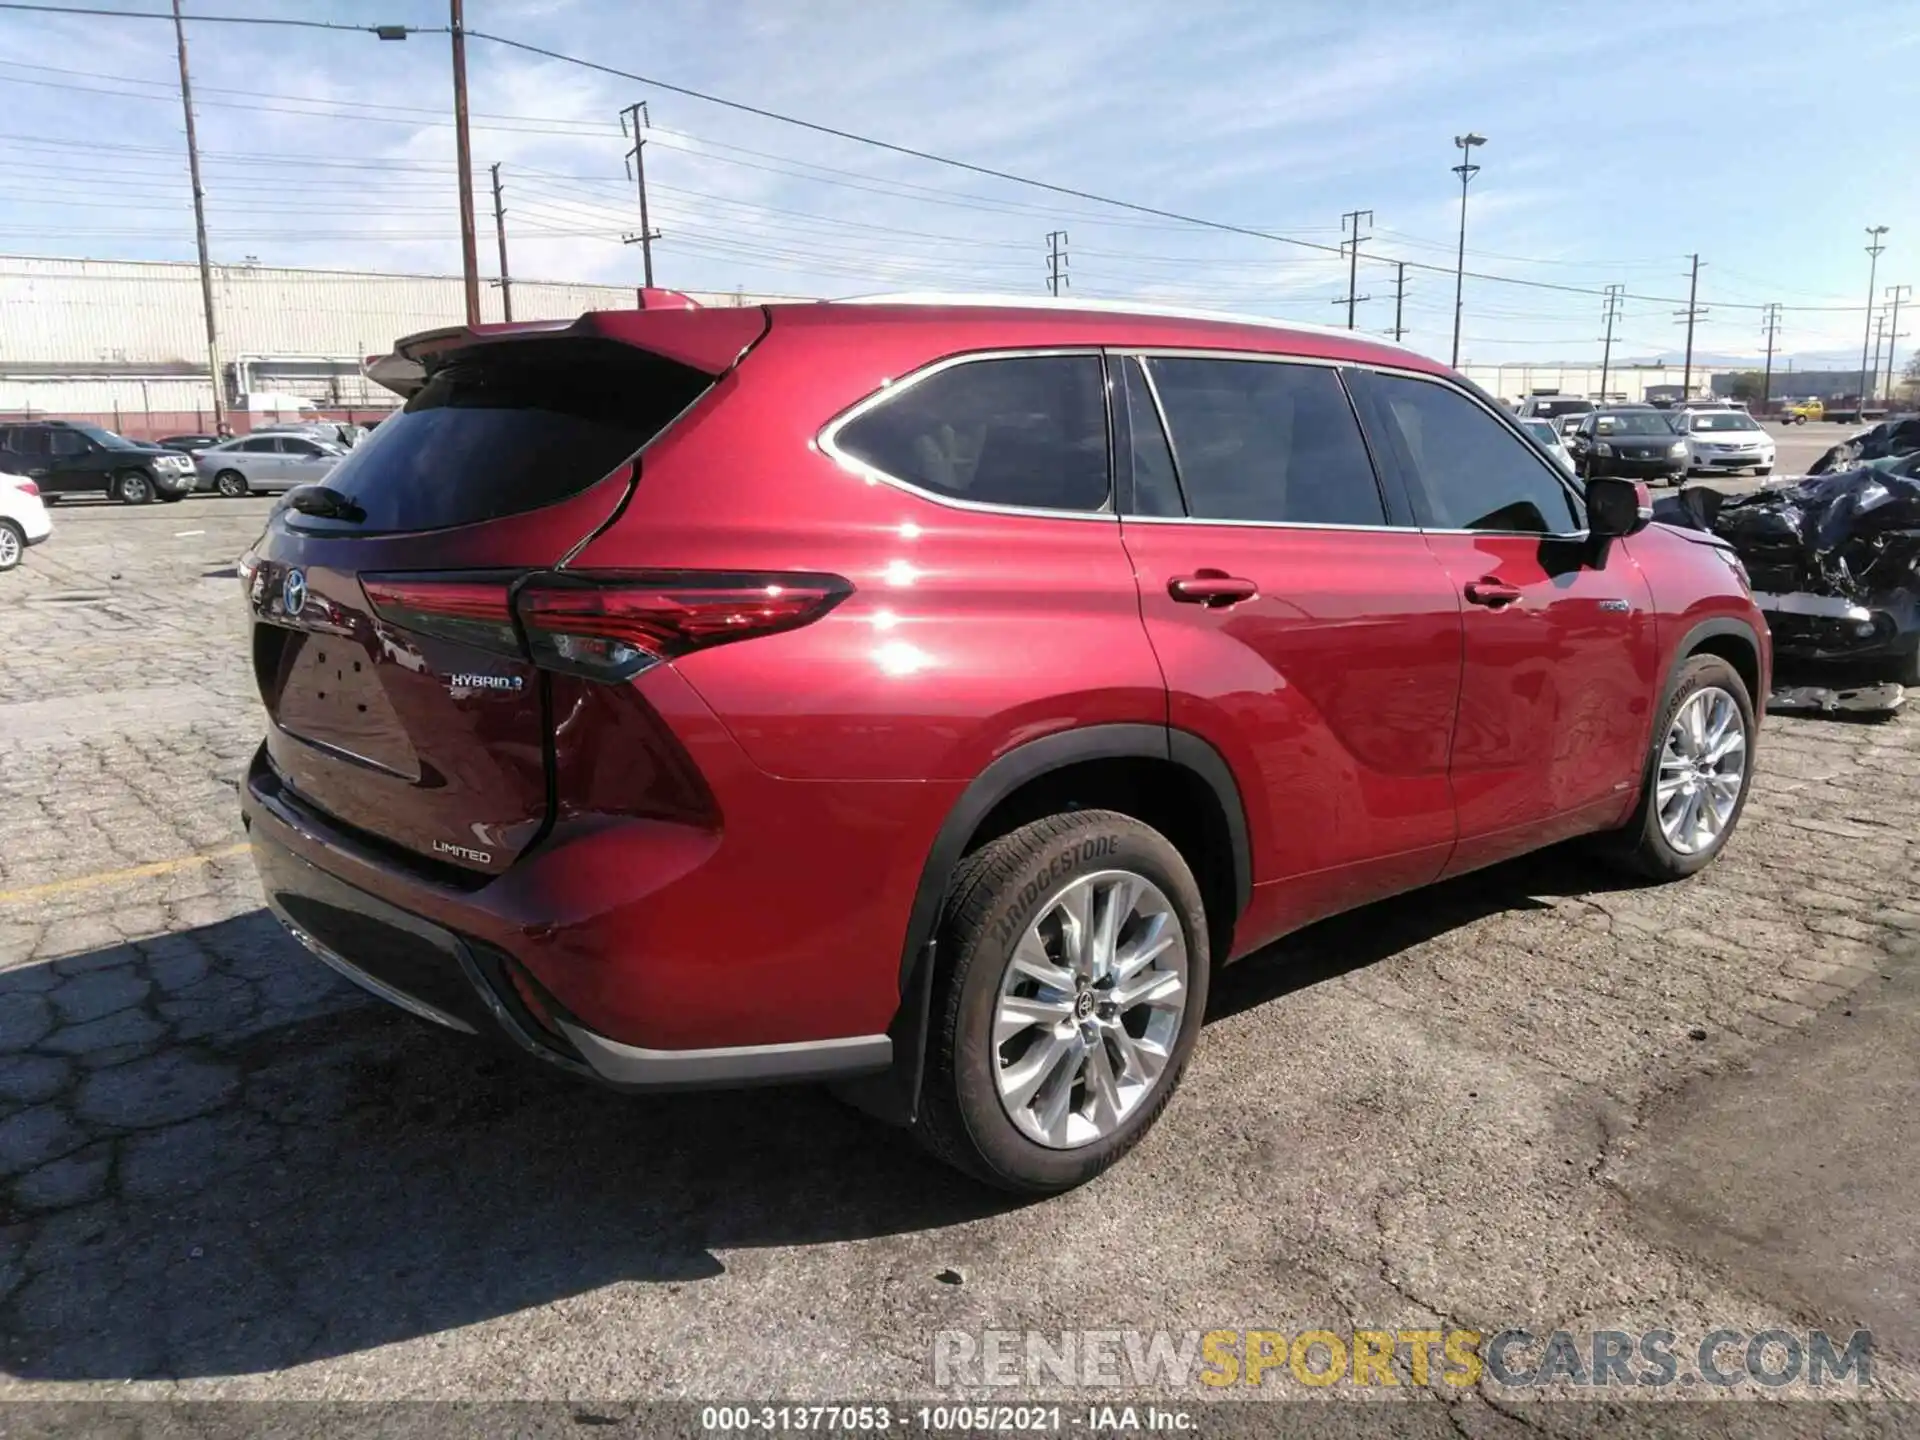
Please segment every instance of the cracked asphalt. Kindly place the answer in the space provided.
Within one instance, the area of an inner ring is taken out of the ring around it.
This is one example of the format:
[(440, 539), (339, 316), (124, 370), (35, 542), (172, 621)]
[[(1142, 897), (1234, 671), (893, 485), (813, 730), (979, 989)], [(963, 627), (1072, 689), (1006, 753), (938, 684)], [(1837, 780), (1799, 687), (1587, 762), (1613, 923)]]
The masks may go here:
[[(1321, 925), (1227, 972), (1184, 1092), (1130, 1160), (1083, 1191), (1034, 1205), (979, 1191), (821, 1093), (799, 1089), (637, 1100), (594, 1091), (383, 1008), (308, 959), (264, 913), (240, 838), (234, 785), (260, 734), (232, 560), (259, 529), (266, 502), (204, 499), (142, 509), (63, 505), (52, 540), (0, 583), (0, 1399), (595, 1399), (932, 1396), (938, 1331), (1386, 1328), (1875, 1331), (1869, 1402), (1845, 1413), (1854, 1433), (1899, 1433), (1898, 1404), (1920, 1396), (1914, 1043), (1920, 1035), (1920, 717), (1869, 725), (1775, 718), (1764, 728), (1757, 785), (1735, 844), (1705, 875), (1667, 888), (1635, 888), (1560, 850)], [(1434, 1382), (1433, 1415), (1458, 1434), (1662, 1432), (1667, 1406), (1557, 1409), (1493, 1387)], [(1784, 1408), (1786, 1428), (1821, 1433), (1829, 1412)], [(1197, 1405), (1217, 1397), (1193, 1378), (1174, 1397)]]

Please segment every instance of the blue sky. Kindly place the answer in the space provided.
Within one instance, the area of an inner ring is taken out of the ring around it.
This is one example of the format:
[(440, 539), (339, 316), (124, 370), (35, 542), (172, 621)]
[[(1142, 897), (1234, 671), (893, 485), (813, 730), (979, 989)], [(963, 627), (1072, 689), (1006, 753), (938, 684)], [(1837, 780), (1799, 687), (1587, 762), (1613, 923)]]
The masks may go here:
[[(1468, 277), (1463, 358), (1480, 362), (1597, 357), (1602, 300), (1586, 291), (1621, 282), (1630, 295), (1615, 344), (1621, 357), (1679, 356), (1688, 253), (1702, 254), (1700, 355), (1757, 354), (1762, 302), (1782, 302), (1781, 350), (1801, 364), (1858, 361), (1867, 285), (1866, 225), (1889, 225), (1879, 284), (1920, 280), (1920, 7), (1909, 0), (1748, 0), (1734, 4), (1169, 3), (1165, 0), (792, 0), (468, 0), (467, 25), (928, 151), (1210, 219), (1337, 246), (1343, 210), (1374, 211), (1363, 254), (1441, 267), (1407, 272), (1407, 341), (1444, 356), (1450, 336), (1458, 192), (1452, 136), (1471, 128), (1488, 136), (1469, 207), (1468, 269), (1534, 286)], [(1344, 320), (1345, 262), (1314, 251), (1112, 210), (834, 139), (474, 39), (469, 52), (483, 271), (495, 268), (485, 166), (502, 162), (514, 271), (529, 278), (638, 281), (641, 257), (619, 237), (638, 225), (616, 117), (622, 105), (647, 99), (654, 127), (647, 160), (661, 285), (831, 296), (897, 289), (1043, 290), (1047, 230), (1067, 230), (1072, 295), (1172, 300), (1330, 323)], [(203, 23), (189, 27), (215, 259), (447, 272), (459, 268), (447, 40)], [(193, 242), (170, 25), (0, 12), (0, 252), (122, 258), (191, 258)], [(439, 0), (188, 0), (187, 10), (444, 26)], [(1360, 326), (1392, 327), (1393, 267), (1362, 260)]]

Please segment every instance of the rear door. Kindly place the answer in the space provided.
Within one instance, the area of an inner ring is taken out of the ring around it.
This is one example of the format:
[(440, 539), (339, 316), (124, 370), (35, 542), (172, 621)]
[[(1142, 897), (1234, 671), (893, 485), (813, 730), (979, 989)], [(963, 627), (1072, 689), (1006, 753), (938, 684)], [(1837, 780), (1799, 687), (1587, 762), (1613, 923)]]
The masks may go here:
[(1568, 484), (1493, 408), (1442, 379), (1373, 372), (1361, 378), (1360, 389), (1377, 453), (1396, 466), (1431, 546), (1463, 607), (1465, 661), (1450, 765), (1462, 839), (1447, 873), (1468, 870), (1583, 830), (1629, 804), (1644, 763), (1659, 662), (1651, 589), (1624, 541), (1597, 549), (1584, 533), (1584, 517)]
[(1171, 724), (1205, 737), (1226, 756), (1240, 780), (1255, 851), (1255, 895), (1244, 943), (1436, 877), (1455, 839), (1446, 761), (1460, 675), (1460, 600), (1409, 516), (1389, 508), (1337, 370), (1331, 366), (1249, 357), (1162, 355), (1125, 358), (1116, 410), (1133, 481), (1122, 533), (1138, 574), (1143, 616), (1169, 686)]
[(632, 458), (709, 387), (714, 375), (610, 339), (565, 335), (469, 345), (434, 356), (421, 389), (326, 477), (342, 503), (323, 514), (284, 508), (268, 525), (249, 584), (256, 679), (270, 718), (267, 751), (281, 783), (299, 803), (403, 851), (483, 874), (501, 871), (543, 829), (548, 813), (548, 686), (524, 650), (511, 613), (513, 591), (529, 574), (556, 568), (618, 511), (637, 472)]
[(238, 446), (240, 467), (246, 476), (249, 487), (270, 493), (285, 488), (282, 469), (283, 461), (280, 451), (278, 436), (254, 436), (243, 441)]

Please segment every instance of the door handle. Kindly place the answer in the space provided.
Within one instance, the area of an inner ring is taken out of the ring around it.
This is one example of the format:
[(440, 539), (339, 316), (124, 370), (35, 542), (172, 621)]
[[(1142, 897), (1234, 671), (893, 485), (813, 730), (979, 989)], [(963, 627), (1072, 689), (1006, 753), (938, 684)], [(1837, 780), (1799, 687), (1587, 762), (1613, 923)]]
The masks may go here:
[(1230, 576), (1220, 570), (1204, 569), (1191, 575), (1173, 577), (1167, 582), (1171, 598), (1177, 602), (1202, 604), (1209, 608), (1224, 608), (1244, 600), (1255, 598), (1259, 594), (1257, 583), (1249, 579)]
[(1470, 582), (1465, 586), (1465, 598), (1471, 603), (1497, 609), (1520, 601), (1522, 592), (1518, 588), (1502, 581), (1497, 576), (1484, 576), (1478, 580)]

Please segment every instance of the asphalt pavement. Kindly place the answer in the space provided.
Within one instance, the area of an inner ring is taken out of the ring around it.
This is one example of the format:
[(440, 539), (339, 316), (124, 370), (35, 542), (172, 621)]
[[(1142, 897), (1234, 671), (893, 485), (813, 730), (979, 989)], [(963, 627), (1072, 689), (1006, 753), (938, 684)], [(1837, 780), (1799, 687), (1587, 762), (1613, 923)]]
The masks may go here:
[[(1871, 1365), (1833, 1393), (1875, 1402), (1846, 1415), (1853, 1434), (1901, 1434), (1920, 1389), (1912, 1183), (1920, 944), (1920, 722), (1768, 721), (1743, 829), (1715, 867), (1675, 886), (1630, 885), (1575, 850), (1558, 850), (1318, 926), (1226, 972), (1186, 1087), (1132, 1158), (1080, 1192), (1031, 1204), (980, 1190), (816, 1090), (760, 1091), (639, 1101), (589, 1089), (418, 1023), (366, 998), (307, 957), (267, 916), (240, 842), (235, 784), (262, 731), (233, 560), (258, 531), (267, 502), (199, 497), (171, 507), (60, 506), (54, 535), (0, 591), (0, 1398), (502, 1399), (1111, 1397), (1101, 1371), (1048, 1371), (1001, 1389), (979, 1368), (940, 1373), (937, 1344), (986, 1345), (986, 1333), (1278, 1331), (1675, 1332), (1685, 1346), (1714, 1331), (1874, 1333)], [(1424, 1394), (1447, 1433), (1671, 1433), (1674, 1386), (1605, 1392), (1453, 1383), (1400, 1357), (1393, 1395)], [(1381, 1384), (1318, 1389), (1282, 1365), (1259, 1386), (1210, 1387), (1195, 1369), (1147, 1388), (1182, 1406), (1281, 1396), (1381, 1399)], [(1768, 1420), (1790, 1433), (1821, 1434), (1831, 1413), (1789, 1406)], [(1545, 1392), (1611, 1408), (1527, 1410)]]

